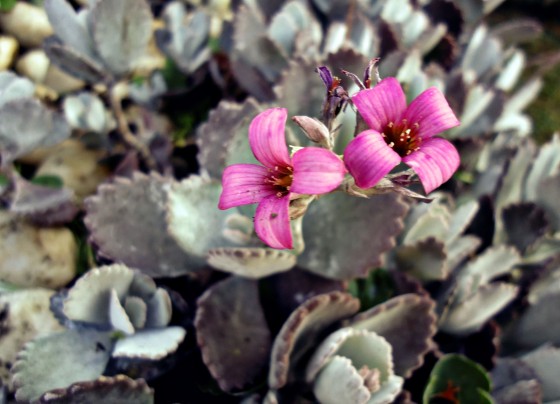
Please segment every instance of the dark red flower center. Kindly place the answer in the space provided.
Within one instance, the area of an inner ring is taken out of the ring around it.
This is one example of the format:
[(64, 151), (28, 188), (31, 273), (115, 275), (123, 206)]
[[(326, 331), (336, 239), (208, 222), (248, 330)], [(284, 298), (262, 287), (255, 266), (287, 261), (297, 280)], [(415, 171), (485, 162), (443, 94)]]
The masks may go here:
[(404, 157), (420, 149), (421, 139), (418, 135), (419, 124), (417, 123), (409, 124), (406, 119), (403, 119), (398, 123), (390, 122), (387, 124), (382, 134), (388, 146), (390, 147), (402, 157)]
[(273, 187), (277, 192), (277, 196), (280, 197), (287, 195), (290, 191), (290, 189), (293, 179), (293, 170), (292, 166), (282, 167), (277, 166), (272, 169), (268, 168), (269, 174), (265, 179), (265, 182)]

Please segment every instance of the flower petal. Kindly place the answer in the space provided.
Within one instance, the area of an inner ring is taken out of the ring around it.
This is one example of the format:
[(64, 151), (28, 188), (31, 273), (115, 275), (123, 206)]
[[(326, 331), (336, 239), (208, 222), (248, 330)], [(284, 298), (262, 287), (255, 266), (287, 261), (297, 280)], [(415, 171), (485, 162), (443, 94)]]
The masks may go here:
[(267, 167), (272, 168), (276, 166), (286, 167), (291, 165), (285, 135), (285, 125), (287, 117), (287, 110), (284, 108), (272, 108), (264, 111), (257, 115), (252, 121), (249, 127), (249, 140), (252, 151), (257, 160)]
[(423, 142), (420, 149), (403, 158), (403, 162), (413, 168), (422, 183), (426, 194), (428, 194), (445, 182), (449, 180), (458, 167), (460, 162), (460, 158), (458, 153), (454, 146), (447, 140), (440, 138), (432, 138)]
[(288, 209), (289, 205), (289, 194), (280, 198), (274, 195), (265, 198), (260, 202), (256, 210), (255, 219), (255, 232), (262, 241), (272, 248), (281, 249), (292, 249), (293, 247)]
[(419, 123), (418, 135), (425, 140), (444, 131), (459, 125), (460, 123), (441, 91), (435, 87), (431, 87), (424, 91), (415, 99), (411, 103), (403, 116), (410, 124)]
[(268, 173), (268, 169), (262, 166), (251, 164), (235, 164), (226, 168), (223, 174), (222, 183), (223, 187), (218, 206), (222, 210), (237, 206), (256, 203), (260, 202), (263, 198), (276, 193), (273, 187), (265, 182)]
[(353, 102), (362, 117), (369, 127), (379, 132), (383, 132), (386, 125), (390, 122), (395, 122), (401, 119), (401, 115), (406, 111), (406, 97), (400, 85), (396, 79), (392, 77), (388, 77), (384, 79), (373, 88), (360, 91), (352, 97)]
[(373, 186), (401, 162), (401, 157), (392, 149), (388, 146), (380, 133), (373, 130), (368, 130), (361, 133), (349, 143), (344, 152), (344, 161), (349, 171), (354, 178), (357, 186), (365, 189)]
[(292, 158), (293, 170), (293, 179), (290, 190), (296, 193), (313, 195), (327, 193), (338, 187), (344, 178), (346, 171), (344, 164), (340, 158), (332, 152), (323, 148), (313, 147), (306, 147), (296, 152)]

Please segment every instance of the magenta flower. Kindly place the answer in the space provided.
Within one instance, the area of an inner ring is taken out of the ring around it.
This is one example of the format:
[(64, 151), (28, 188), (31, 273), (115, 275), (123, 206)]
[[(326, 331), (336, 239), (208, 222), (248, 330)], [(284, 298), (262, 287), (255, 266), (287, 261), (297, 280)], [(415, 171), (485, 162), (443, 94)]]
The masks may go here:
[(362, 188), (371, 188), (401, 162), (411, 167), (418, 176), (427, 194), (448, 180), (459, 166), (460, 160), (457, 150), (450, 142), (434, 136), (460, 124), (442, 93), (435, 87), (430, 88), (422, 93), (407, 107), (405, 95), (396, 78), (389, 77), (384, 79), (373, 88), (360, 91), (351, 99), (362, 117), (371, 129), (362, 132), (347, 145), (344, 154), (344, 160), (349, 171), (355, 179), (356, 185)]
[(340, 158), (329, 150), (313, 147), (301, 148), (290, 157), (285, 140), (285, 126), (288, 110), (281, 108), (273, 108), (262, 112), (253, 119), (249, 128), (249, 141), (253, 154), (262, 165), (248, 164), (237, 164), (227, 167), (223, 175), (223, 188), (218, 207), (224, 209), (247, 204), (258, 203), (255, 218), (255, 230), (260, 239), (273, 248), (293, 249), (289, 212), (289, 201), (302, 194), (314, 195), (327, 193), (338, 187), (343, 180), (346, 170)]

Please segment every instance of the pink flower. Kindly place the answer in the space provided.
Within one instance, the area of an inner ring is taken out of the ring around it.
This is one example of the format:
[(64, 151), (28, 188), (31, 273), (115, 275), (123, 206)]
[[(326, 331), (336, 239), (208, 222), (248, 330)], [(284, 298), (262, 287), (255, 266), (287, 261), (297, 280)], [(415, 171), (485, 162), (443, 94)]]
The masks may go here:
[(346, 170), (340, 158), (329, 150), (313, 147), (301, 148), (290, 157), (285, 140), (285, 124), (288, 110), (281, 108), (273, 108), (262, 112), (253, 119), (249, 128), (249, 141), (253, 154), (262, 165), (248, 164), (237, 164), (227, 167), (223, 175), (223, 188), (218, 207), (224, 209), (247, 204), (258, 203), (255, 218), (255, 230), (260, 239), (273, 248), (293, 249), (289, 212), (290, 199), (294, 199), (299, 194), (313, 195), (327, 193), (338, 187), (343, 180)]
[(362, 132), (349, 143), (344, 153), (344, 160), (357, 185), (362, 188), (369, 188), (373, 186), (401, 162), (411, 167), (418, 176), (427, 194), (448, 180), (459, 166), (460, 160), (457, 150), (449, 141), (434, 136), (460, 124), (442, 93), (435, 86), (421, 93), (407, 108), (405, 95), (396, 78), (389, 77), (384, 79), (373, 88), (360, 91), (351, 99), (362, 117), (371, 129)]

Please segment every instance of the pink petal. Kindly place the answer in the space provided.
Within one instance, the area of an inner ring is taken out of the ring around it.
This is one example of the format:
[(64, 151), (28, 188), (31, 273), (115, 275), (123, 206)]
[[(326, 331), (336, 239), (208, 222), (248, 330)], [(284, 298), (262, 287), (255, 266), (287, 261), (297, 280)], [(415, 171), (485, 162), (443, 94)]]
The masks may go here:
[(431, 87), (423, 92), (410, 104), (403, 117), (407, 119), (410, 124), (419, 123), (418, 135), (422, 138), (426, 139), (436, 135), (444, 131), (459, 125), (460, 123), (441, 91), (435, 87)]
[(371, 129), (382, 132), (388, 123), (399, 121), (406, 108), (406, 97), (400, 85), (394, 77), (389, 77), (384, 79), (373, 88), (360, 91), (352, 97), (353, 102), (362, 117)]
[(236, 164), (226, 168), (223, 174), (222, 182), (223, 188), (218, 205), (219, 209), (228, 209), (232, 207), (260, 202), (263, 198), (276, 193), (271, 185), (265, 183), (265, 179), (268, 173), (268, 169), (259, 165), (249, 164)]
[(373, 130), (368, 130), (361, 133), (349, 143), (344, 152), (344, 161), (349, 171), (354, 178), (357, 186), (366, 189), (373, 186), (401, 162), (401, 157), (392, 149), (388, 146), (380, 133)]
[(327, 193), (337, 188), (344, 178), (346, 171), (344, 164), (340, 158), (335, 154), (328, 150), (316, 147), (308, 147), (299, 150), (292, 156), (293, 171), (293, 179), (290, 190), (293, 192), (301, 194), (320, 194)]
[(414, 152), (403, 158), (403, 162), (413, 168), (422, 183), (426, 194), (428, 194), (445, 182), (450, 179), (459, 166), (460, 162), (460, 158), (458, 153), (454, 146), (447, 140), (440, 138), (431, 138), (421, 144), (420, 150)]
[(272, 108), (264, 111), (256, 116), (252, 121), (249, 128), (249, 140), (252, 151), (257, 160), (267, 167), (274, 168), (275, 166), (286, 167), (291, 165), (285, 135), (285, 125), (287, 117), (287, 110), (283, 108)]
[(280, 198), (274, 195), (265, 198), (260, 202), (256, 210), (255, 219), (255, 232), (262, 241), (272, 248), (281, 249), (292, 249), (293, 247), (288, 209), (289, 205), (289, 194)]

